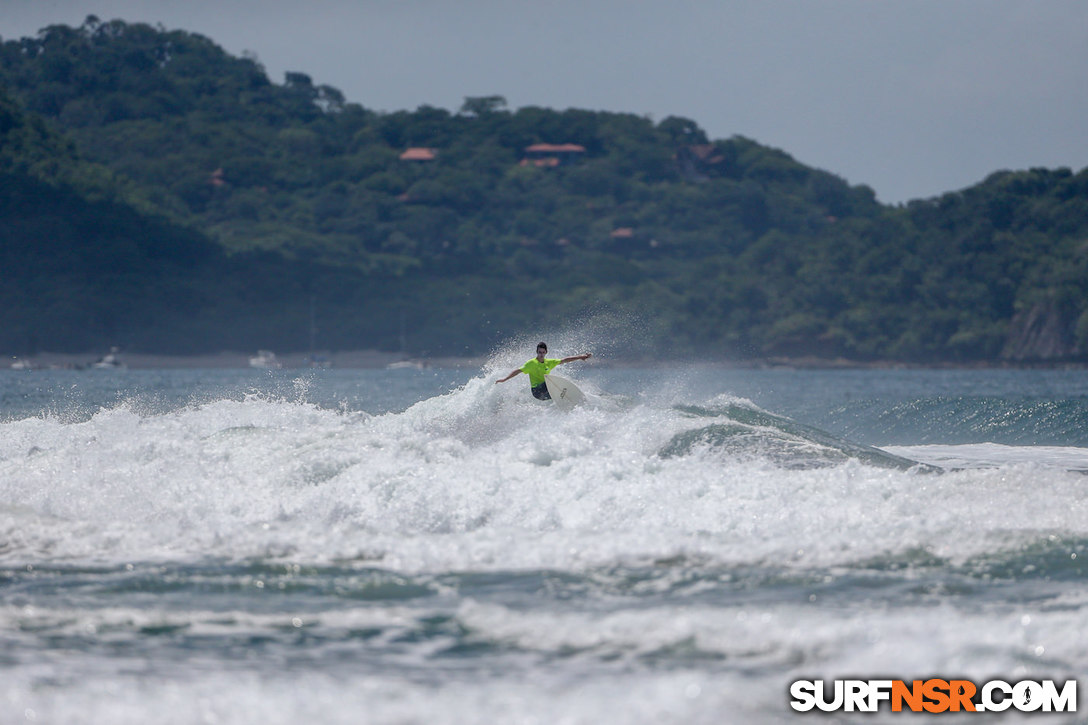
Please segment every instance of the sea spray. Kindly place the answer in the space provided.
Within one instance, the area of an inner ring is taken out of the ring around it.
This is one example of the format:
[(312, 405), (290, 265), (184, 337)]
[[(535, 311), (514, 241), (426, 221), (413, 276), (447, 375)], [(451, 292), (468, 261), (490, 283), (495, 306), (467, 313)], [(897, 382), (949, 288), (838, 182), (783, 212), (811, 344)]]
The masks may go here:
[(589, 405), (566, 414), (479, 376), (458, 389), (398, 411), (370, 417), (255, 396), (240, 401), (226, 400), (145, 417), (124, 406), (102, 410), (84, 423), (67, 424), (30, 419), (6, 424), (2, 485), (5, 498), (49, 521), (41, 533), (56, 554), (116, 561), (178, 554), (247, 558), (278, 550), (309, 561), (353, 558), (359, 550), (404, 570), (597, 566), (613, 560), (646, 560), (693, 553), (718, 561), (784, 560), (799, 548), (821, 565), (848, 564), (864, 554), (926, 546), (970, 555), (1020, 531), (1082, 530), (1081, 477), (1057, 469), (1033, 472), (1052, 491), (1068, 491), (1026, 506), (1015, 498), (1030, 494), (1031, 484), (1002, 470), (923, 475), (908, 461), (810, 430), (745, 405), (708, 408), (639, 404), (617, 407)]

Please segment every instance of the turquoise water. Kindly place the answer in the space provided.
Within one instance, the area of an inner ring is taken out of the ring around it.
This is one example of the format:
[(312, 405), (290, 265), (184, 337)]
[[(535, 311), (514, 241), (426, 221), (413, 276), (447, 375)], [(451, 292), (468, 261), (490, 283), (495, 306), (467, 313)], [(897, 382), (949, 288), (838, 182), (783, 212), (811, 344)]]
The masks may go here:
[(531, 398), (522, 380), (493, 384), (521, 359), (499, 354), (484, 370), (152, 371), (2, 371), (0, 384), (0, 722), (97, 723), (552, 723), (697, 723), (794, 721), (788, 702), (788, 683), (801, 678), (957, 676), (983, 681), (1082, 677), (1088, 665), (1088, 503), (1088, 375), (1078, 371), (753, 371), (701, 366), (625, 369), (573, 364), (564, 370), (589, 394), (589, 404), (565, 415)]

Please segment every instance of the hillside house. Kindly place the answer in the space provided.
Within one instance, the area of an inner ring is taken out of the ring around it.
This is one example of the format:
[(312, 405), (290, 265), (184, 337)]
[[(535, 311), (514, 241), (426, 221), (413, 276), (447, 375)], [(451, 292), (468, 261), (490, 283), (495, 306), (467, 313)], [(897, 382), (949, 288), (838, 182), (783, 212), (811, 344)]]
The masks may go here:
[(573, 163), (582, 157), (586, 152), (585, 147), (577, 144), (555, 144), (539, 143), (528, 146), (524, 150), (525, 156), (521, 162), (521, 166), (554, 167)]
[(710, 179), (710, 173), (714, 168), (721, 169), (725, 163), (725, 158), (716, 146), (711, 144), (685, 146), (678, 149), (675, 156), (681, 174), (687, 181), (700, 182)]
[(435, 161), (437, 154), (437, 149), (418, 147), (412, 147), (403, 152), (399, 157), (401, 161), (416, 162), (425, 163)]

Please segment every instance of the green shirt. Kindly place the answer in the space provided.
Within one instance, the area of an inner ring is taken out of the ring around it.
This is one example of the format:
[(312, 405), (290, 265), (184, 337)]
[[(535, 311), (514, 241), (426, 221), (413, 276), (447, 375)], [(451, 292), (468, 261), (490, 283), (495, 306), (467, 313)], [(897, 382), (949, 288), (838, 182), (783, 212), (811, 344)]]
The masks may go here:
[(530, 384), (534, 387), (545, 382), (544, 377), (561, 362), (559, 359), (545, 359), (543, 363), (539, 362), (535, 357), (523, 365), (520, 370), (528, 374), (530, 379)]

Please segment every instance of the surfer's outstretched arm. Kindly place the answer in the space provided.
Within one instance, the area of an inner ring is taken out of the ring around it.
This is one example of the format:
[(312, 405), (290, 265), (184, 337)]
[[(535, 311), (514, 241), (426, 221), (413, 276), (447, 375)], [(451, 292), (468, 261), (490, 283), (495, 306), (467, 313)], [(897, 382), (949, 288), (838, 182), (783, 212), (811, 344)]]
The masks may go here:
[(521, 369), (516, 369), (510, 373), (510, 374), (503, 378), (496, 380), (496, 384), (505, 382), (523, 372)]
[(562, 364), (574, 361), (586, 360), (592, 357), (592, 353), (587, 353), (585, 354), (566, 357), (561, 359), (560, 362)]

